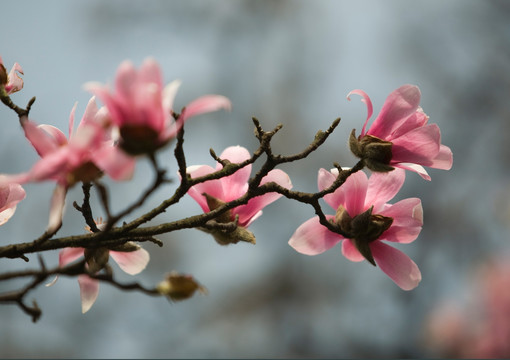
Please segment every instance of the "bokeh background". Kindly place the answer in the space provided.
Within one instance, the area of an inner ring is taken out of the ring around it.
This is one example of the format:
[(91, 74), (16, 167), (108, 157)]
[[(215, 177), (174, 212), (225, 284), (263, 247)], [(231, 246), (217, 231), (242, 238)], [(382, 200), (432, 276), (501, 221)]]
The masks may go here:
[[(33, 120), (67, 129), (69, 112), (77, 100), (79, 119), (90, 96), (81, 86), (88, 81), (112, 82), (119, 63), (130, 58), (138, 67), (146, 56), (154, 56), (162, 67), (166, 84), (177, 78), (183, 82), (176, 99), (177, 109), (202, 94), (215, 93), (230, 97), (234, 110), (203, 115), (186, 124), (185, 148), (188, 164), (214, 164), (208, 153), (211, 147), (219, 153), (228, 146), (240, 144), (253, 151), (257, 146), (250, 117), (257, 117), (267, 130), (282, 122), (283, 126), (274, 143), (274, 151), (287, 155), (302, 150), (320, 129), (326, 129), (335, 118), (342, 117), (341, 125), (322, 148), (305, 160), (281, 168), (290, 174), (295, 189), (314, 192), (318, 168), (331, 168), (334, 161), (348, 167), (356, 162), (345, 146), (351, 129), (361, 129), (367, 110), (357, 98), (347, 102), (346, 95), (351, 89), (363, 89), (371, 96), (376, 113), (390, 92), (405, 83), (417, 84), (422, 92), (422, 108), (442, 130), (442, 142), (452, 148), (455, 162), (451, 171), (430, 170), (431, 183), (411, 173), (397, 199), (418, 196), (423, 201), (425, 225), (417, 241), (401, 248), (419, 265), (424, 279), (412, 292), (402, 291), (376, 267), (346, 260), (338, 248), (313, 258), (297, 253), (286, 244), (296, 227), (313, 215), (313, 209), (284, 198), (264, 209), (264, 215), (250, 227), (257, 237), (257, 246), (241, 244), (220, 248), (209, 235), (191, 229), (159, 237), (166, 246), (144, 245), (151, 254), (150, 266), (136, 278), (145, 285), (154, 286), (171, 269), (193, 274), (210, 292), (180, 303), (120, 291), (103, 283), (97, 302), (87, 314), (81, 315), (77, 280), (64, 277), (51, 288), (42, 287), (30, 293), (27, 300), (36, 299), (44, 314), (36, 325), (14, 305), (0, 306), (0, 357), (100, 358), (262, 358), (423, 357), (451, 355), (430, 334), (430, 315), (446, 301), (458, 308), (475, 300), (472, 284), (478, 267), (496, 254), (503, 256), (510, 251), (508, 221), (510, 217), (509, 129), (510, 69), (510, 3), (503, 1), (438, 0), (342, 1), (108, 1), (18, 0), (1, 2), (0, 53), (7, 68), (18, 61), (25, 71), (25, 88), (12, 97), (20, 106), (37, 95), (31, 114)], [(19, 204), (16, 215), (0, 229), (0, 245), (33, 240), (46, 228), (52, 183), (26, 185), (27, 199)], [(0, 173), (25, 172), (38, 157), (25, 140), (14, 113), (1, 106)], [(132, 183), (107, 182), (115, 210), (127, 205), (153, 178), (147, 162), (140, 160)], [(82, 198), (78, 186), (69, 195), (62, 236), (83, 232), (83, 221), (70, 204)], [(201, 212), (197, 204), (187, 198), (151, 223), (160, 223)], [(0, 272), (38, 265), (35, 256), (28, 265), (20, 260), (1, 259)], [(158, 204), (174, 190), (175, 183), (163, 188), (134, 216)], [(159, 161), (174, 174), (177, 168), (170, 147), (159, 154)], [(57, 251), (43, 254), (47, 265), (57, 264)], [(23, 282), (0, 283), (0, 291), (8, 291)], [(131, 280), (114, 267), (120, 279)]]

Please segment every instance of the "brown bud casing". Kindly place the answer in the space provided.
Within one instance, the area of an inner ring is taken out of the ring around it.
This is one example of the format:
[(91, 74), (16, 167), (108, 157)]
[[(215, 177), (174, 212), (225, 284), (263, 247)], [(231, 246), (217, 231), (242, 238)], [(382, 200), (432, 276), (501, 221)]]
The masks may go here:
[(352, 153), (357, 157), (363, 160), (366, 166), (371, 170), (377, 172), (387, 172), (391, 171), (395, 168), (389, 165), (392, 158), (392, 143), (378, 138), (371, 135), (364, 135), (361, 139), (356, 137), (355, 133), (355, 129), (353, 129), (349, 138), (349, 147)]

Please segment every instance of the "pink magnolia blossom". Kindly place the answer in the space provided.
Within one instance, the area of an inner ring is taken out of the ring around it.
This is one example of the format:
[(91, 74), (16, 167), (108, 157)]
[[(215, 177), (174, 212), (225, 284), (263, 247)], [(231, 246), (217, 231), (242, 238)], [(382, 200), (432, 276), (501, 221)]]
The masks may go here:
[[(138, 250), (128, 252), (124, 252), (102, 249), (101, 257), (105, 257), (102, 263), (92, 256), (87, 259), (87, 265), (90, 271), (99, 270), (106, 264), (110, 255), (123, 271), (131, 275), (136, 275), (145, 269), (150, 259), (149, 253), (139, 246)], [(92, 306), (96, 300), (99, 292), (99, 281), (87, 275), (79, 275), (78, 280), (80, 291), (82, 309), (82, 313), (87, 312)], [(78, 259), (86, 254), (86, 249), (82, 248), (65, 248), (59, 252), (59, 266), (62, 267)]]
[(0, 185), (0, 225), (5, 224), (14, 214), (17, 205), (20, 201), (24, 199), (26, 195), (24, 190), (21, 185), (14, 183), (9, 184)]
[(175, 114), (172, 109), (175, 95), (180, 85), (180, 81), (175, 81), (163, 88), (162, 74), (158, 64), (153, 58), (148, 58), (143, 63), (138, 72), (130, 61), (124, 61), (118, 68), (115, 80), (115, 93), (111, 92), (109, 87), (98, 83), (89, 83), (85, 85), (87, 89), (100, 98), (108, 109), (113, 124), (119, 128), (121, 148), (129, 154), (134, 155), (152, 153), (166, 144), (175, 137), (186, 120), (196, 115), (221, 109), (231, 109), (231, 102), (225, 97), (217, 95), (207, 95), (194, 100), (184, 108), (180, 115), (175, 118)]
[(347, 95), (356, 94), (362, 96), (362, 100), (367, 106), (368, 115), (359, 137), (357, 139), (353, 130), (349, 143), (352, 151), (357, 156), (364, 159), (367, 167), (374, 171), (390, 171), (394, 166), (416, 172), (425, 179), (430, 180), (430, 177), (422, 166), (440, 169), (448, 170), (452, 167), (453, 159), (450, 148), (441, 144), (440, 128), (435, 124), (426, 124), (429, 118), (423, 111), (419, 105), (421, 94), (419, 88), (413, 85), (404, 85), (394, 91), (388, 96), (379, 114), (367, 131), (366, 127), (373, 111), (371, 100), (363, 90), (353, 90)]
[(16, 62), (13, 66), (8, 75), (6, 69), (3, 64), (2, 58), (0, 56), (0, 90), (3, 85), (6, 94), (9, 95), (15, 92), (20, 91), (23, 87), (23, 79), (17, 73), (23, 74), (23, 70), (21, 66)]
[[(421, 279), (421, 274), (416, 264), (402, 252), (388, 245), (383, 241), (402, 243), (409, 243), (415, 240), (420, 232), (423, 224), (421, 200), (417, 198), (408, 198), (393, 204), (386, 203), (394, 197), (404, 183), (405, 173), (401, 168), (388, 173), (373, 173), (369, 180), (364, 172), (359, 171), (349, 176), (345, 183), (334, 192), (325, 196), (324, 200), (336, 211), (336, 215), (326, 215), (327, 219), (338, 225), (348, 237), (333, 232), (321, 224), (317, 216), (300, 225), (288, 242), (298, 252), (308, 255), (316, 255), (324, 252), (341, 242), (343, 255), (350, 260), (357, 262), (366, 259), (374, 265), (376, 264), (400, 287), (405, 290), (410, 290), (416, 287)], [(321, 168), (318, 175), (318, 186), (320, 191), (329, 187), (339, 175), (335, 168), (330, 172)]]
[[(233, 174), (219, 179), (211, 180), (195, 185), (189, 189), (188, 194), (200, 205), (204, 212), (208, 212), (215, 209), (220, 205), (237, 199), (244, 195), (248, 189), (248, 181), (250, 177), (252, 165), (251, 164), (242, 168)], [(238, 227), (246, 228), (256, 219), (262, 215), (262, 209), (282, 196), (281, 194), (275, 193), (268, 193), (263, 195), (250, 199), (247, 204), (236, 207), (227, 212), (227, 216), (219, 220), (222, 222), (234, 221), (238, 215)], [(244, 147), (238, 146), (232, 146), (223, 151), (220, 158), (235, 163), (241, 163), (250, 158), (250, 153)], [(292, 188), (291, 180), (287, 174), (283, 171), (278, 169), (273, 169), (261, 181), (261, 185), (270, 182), (274, 182), (288, 189)], [(215, 168), (205, 165), (199, 165), (188, 167), (187, 172), (192, 178), (195, 178), (209, 174), (222, 169), (222, 165), (218, 163)]]
[(127, 155), (124, 156), (125, 160), (117, 156), (115, 162), (108, 162), (110, 153), (116, 150), (105, 129), (104, 121), (107, 114), (105, 109), (98, 110), (94, 98), (92, 98), (87, 105), (84, 115), (75, 132), (74, 128), (74, 119), (76, 106), (72, 109), (69, 122), (69, 140), (60, 129), (49, 125), (38, 125), (28, 119), (22, 123), (26, 136), (41, 158), (27, 173), (4, 176), (0, 183), (22, 183), (50, 180), (55, 181), (57, 185), (53, 195), (51, 203), (49, 227), (50, 231), (57, 229), (61, 224), (65, 197), (68, 188), (81, 181), (86, 182), (91, 181), (102, 175), (103, 170), (116, 180), (129, 178), (134, 170)]

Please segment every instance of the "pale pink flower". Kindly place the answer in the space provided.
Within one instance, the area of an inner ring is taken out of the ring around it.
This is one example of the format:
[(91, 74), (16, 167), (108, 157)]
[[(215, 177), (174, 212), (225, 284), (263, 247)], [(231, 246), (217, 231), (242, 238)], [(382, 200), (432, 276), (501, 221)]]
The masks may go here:
[(57, 185), (52, 198), (50, 213), (49, 230), (54, 230), (61, 225), (66, 190), (78, 182), (86, 182), (91, 181), (101, 176), (103, 171), (107, 173), (114, 179), (122, 179), (129, 178), (133, 171), (133, 167), (128, 156), (124, 156), (125, 162), (118, 156), (115, 163), (106, 163), (109, 153), (116, 150), (105, 129), (106, 109), (98, 110), (93, 97), (87, 105), (84, 115), (75, 132), (74, 128), (74, 120), (76, 105), (72, 109), (69, 122), (69, 140), (62, 131), (51, 125), (38, 125), (28, 119), (22, 123), (26, 136), (41, 158), (27, 173), (4, 176), (1, 183), (22, 183), (50, 180), (56, 181)]
[[(188, 194), (200, 205), (204, 212), (209, 212), (220, 205), (237, 199), (246, 194), (248, 187), (248, 182), (252, 168), (251, 164), (242, 168), (233, 174), (219, 179), (211, 180), (195, 185), (189, 189)], [(222, 218), (221, 222), (234, 221), (238, 215), (238, 226), (246, 228), (256, 219), (262, 215), (262, 209), (282, 196), (278, 193), (272, 192), (250, 199), (247, 204), (236, 207), (227, 212), (227, 216)], [(244, 147), (238, 146), (232, 146), (224, 150), (220, 156), (221, 159), (230, 161), (232, 163), (241, 163), (250, 158), (250, 153)], [(289, 176), (283, 171), (278, 169), (273, 169), (261, 181), (261, 185), (270, 182), (274, 182), (285, 188), (290, 189), (292, 186)], [(187, 172), (192, 178), (195, 178), (209, 174), (219, 170), (224, 167), (218, 162), (215, 169), (207, 165), (199, 165), (188, 167)]]
[(353, 90), (347, 95), (356, 94), (362, 96), (362, 100), (367, 106), (368, 114), (360, 135), (357, 139), (353, 130), (349, 144), (354, 154), (359, 157), (365, 159), (367, 167), (375, 171), (390, 171), (394, 166), (416, 172), (425, 179), (430, 180), (430, 177), (422, 166), (440, 169), (448, 170), (452, 167), (453, 159), (450, 148), (441, 144), (441, 136), (439, 127), (435, 124), (426, 124), (429, 118), (419, 106), (421, 94), (419, 88), (413, 85), (404, 85), (391, 93), (386, 100), (379, 114), (367, 131), (366, 128), (373, 111), (371, 100), (363, 90)]
[[(415, 240), (420, 232), (423, 224), (421, 200), (417, 198), (408, 198), (393, 204), (386, 203), (395, 196), (403, 184), (405, 177), (404, 170), (397, 169), (388, 173), (373, 173), (369, 180), (364, 172), (359, 171), (349, 176), (344, 184), (334, 192), (325, 196), (324, 200), (336, 211), (336, 215), (326, 215), (327, 219), (335, 223), (349, 236), (345, 237), (331, 231), (319, 222), (319, 217), (315, 217), (302, 224), (295, 232), (289, 241), (289, 245), (299, 252), (308, 255), (316, 255), (324, 252), (341, 242), (343, 255), (352, 261), (361, 261), (365, 258), (374, 265), (376, 264), (400, 287), (405, 290), (410, 290), (416, 287), (421, 279), (421, 274), (417, 266), (407, 255), (383, 242), (409, 243)], [(321, 168), (318, 174), (318, 186), (320, 191), (330, 187), (337, 177), (339, 171), (334, 169), (330, 172)]]
[(25, 198), (26, 195), (24, 190), (20, 184), (13, 183), (9, 184), (0, 185), (0, 225), (5, 224), (14, 214), (18, 203)]
[(17, 74), (23, 74), (23, 70), (21, 66), (16, 62), (13, 66), (8, 75), (6, 69), (3, 64), (2, 58), (0, 56), (0, 86), (3, 86), (7, 95), (9, 95), (15, 92), (20, 91), (23, 87), (23, 79)]
[(133, 64), (129, 61), (124, 61), (119, 67), (116, 75), (114, 92), (107, 86), (97, 83), (87, 83), (85, 87), (101, 99), (109, 111), (113, 124), (119, 128), (120, 138), (120, 147), (128, 153), (132, 155), (151, 153), (163, 146), (175, 137), (186, 120), (196, 115), (221, 109), (231, 109), (231, 102), (225, 97), (217, 95), (206, 95), (195, 100), (186, 106), (178, 117), (174, 118), (173, 104), (180, 82), (176, 80), (163, 88), (162, 74), (158, 64), (153, 58), (148, 58), (143, 63), (140, 69), (136, 70)]
[[(114, 251), (105, 249), (101, 256), (106, 255), (105, 263), (107, 262), (109, 255), (116, 262), (123, 271), (131, 275), (136, 275), (145, 269), (150, 259), (149, 253), (141, 247), (138, 250), (127, 252)], [(99, 281), (85, 274), (78, 276), (78, 280), (80, 291), (82, 309), (82, 313), (87, 312), (92, 306), (96, 300), (99, 292)], [(85, 248), (65, 248), (59, 252), (59, 266), (62, 267), (72, 262), (85, 255)], [(87, 264), (89, 269), (94, 266), (98, 267), (98, 272), (105, 264), (96, 264), (96, 259), (90, 257)]]

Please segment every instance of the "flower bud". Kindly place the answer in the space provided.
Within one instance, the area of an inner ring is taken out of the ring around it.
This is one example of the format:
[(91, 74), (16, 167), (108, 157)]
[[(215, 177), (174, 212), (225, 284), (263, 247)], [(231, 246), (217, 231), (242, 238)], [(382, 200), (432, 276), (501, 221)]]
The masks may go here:
[(109, 258), (109, 249), (102, 247), (98, 248), (86, 248), (84, 252), (85, 259), (87, 263), (89, 271), (94, 274), (101, 270), (105, 267), (108, 262)]
[(392, 143), (388, 141), (383, 140), (371, 135), (366, 135), (361, 138), (355, 136), (355, 129), (353, 129), (350, 135), (349, 142), (349, 146), (352, 153), (357, 157), (363, 160), (366, 166), (371, 170), (377, 172), (387, 172), (391, 171), (395, 168), (389, 165), (392, 158)]
[(2, 86), (2, 87), (6, 85), (8, 81), (8, 76), (7, 71), (5, 67), (1, 62), (1, 57), (0, 60), (0, 86)]
[(161, 294), (167, 296), (170, 300), (174, 301), (178, 301), (187, 299), (191, 297), (197, 290), (203, 294), (207, 294), (207, 289), (196, 281), (191, 275), (180, 274), (174, 271), (167, 275), (166, 279), (161, 282), (156, 286), (156, 290)]

